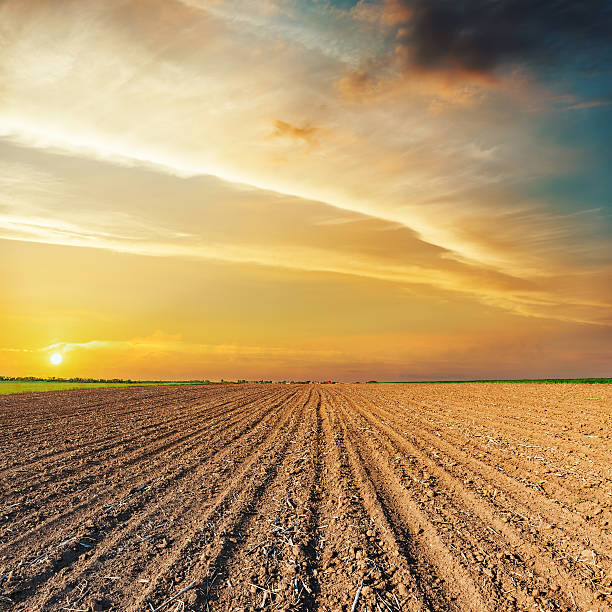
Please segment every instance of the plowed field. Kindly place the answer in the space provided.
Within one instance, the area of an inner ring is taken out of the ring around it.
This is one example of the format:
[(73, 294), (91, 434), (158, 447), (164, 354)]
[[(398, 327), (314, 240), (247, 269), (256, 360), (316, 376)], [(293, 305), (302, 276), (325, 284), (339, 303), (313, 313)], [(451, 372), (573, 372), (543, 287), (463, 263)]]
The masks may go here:
[(150, 387), (41, 393), (0, 397), (0, 610), (119, 610), (123, 611), (244, 610), (360, 610), (385, 611), (612, 610), (612, 450), (611, 445), (612, 387), (603, 385), (478, 384), (408, 385), (287, 385)]

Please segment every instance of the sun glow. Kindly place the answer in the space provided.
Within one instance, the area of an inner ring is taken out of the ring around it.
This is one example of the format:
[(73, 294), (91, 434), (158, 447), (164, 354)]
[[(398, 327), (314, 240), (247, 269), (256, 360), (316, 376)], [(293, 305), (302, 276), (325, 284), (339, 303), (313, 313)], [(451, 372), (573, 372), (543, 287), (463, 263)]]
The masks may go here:
[(50, 357), (50, 362), (54, 365), (58, 365), (62, 362), (63, 358), (61, 354), (57, 353), (53, 353)]

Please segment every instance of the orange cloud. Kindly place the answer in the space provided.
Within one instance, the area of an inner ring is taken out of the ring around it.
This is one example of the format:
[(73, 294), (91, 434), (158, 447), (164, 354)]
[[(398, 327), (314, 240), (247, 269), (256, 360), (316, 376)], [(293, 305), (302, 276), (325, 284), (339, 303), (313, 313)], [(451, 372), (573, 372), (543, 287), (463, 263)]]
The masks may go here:
[(399, 0), (386, 0), (381, 4), (365, 0), (360, 0), (351, 10), (351, 14), (355, 19), (377, 23), (391, 27), (406, 23), (412, 15), (412, 10), (404, 3)]
[(316, 139), (315, 135), (320, 131), (318, 128), (305, 124), (302, 128), (281, 120), (275, 120), (274, 125), (275, 129), (272, 135), (274, 137), (289, 138), (295, 140), (300, 140), (308, 144), (316, 144)]

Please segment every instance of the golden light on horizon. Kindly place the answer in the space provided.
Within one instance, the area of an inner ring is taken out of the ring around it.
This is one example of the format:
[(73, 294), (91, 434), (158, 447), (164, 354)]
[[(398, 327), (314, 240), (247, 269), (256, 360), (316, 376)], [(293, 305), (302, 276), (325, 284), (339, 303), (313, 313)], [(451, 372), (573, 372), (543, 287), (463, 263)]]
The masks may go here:
[(61, 354), (57, 353), (53, 353), (50, 357), (50, 362), (54, 365), (60, 365), (63, 360), (63, 358)]

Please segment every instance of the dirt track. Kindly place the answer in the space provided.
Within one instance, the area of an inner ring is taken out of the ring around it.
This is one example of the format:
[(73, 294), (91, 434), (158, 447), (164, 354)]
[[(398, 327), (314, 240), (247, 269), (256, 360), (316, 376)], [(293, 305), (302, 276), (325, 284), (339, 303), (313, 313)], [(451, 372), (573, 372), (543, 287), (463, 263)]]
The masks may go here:
[(0, 397), (0, 609), (15, 610), (350, 610), (359, 591), (356, 610), (390, 611), (397, 610), (612, 610), (612, 450), (611, 445), (612, 387), (603, 385), (284, 385), (173, 387), (87, 390)]

